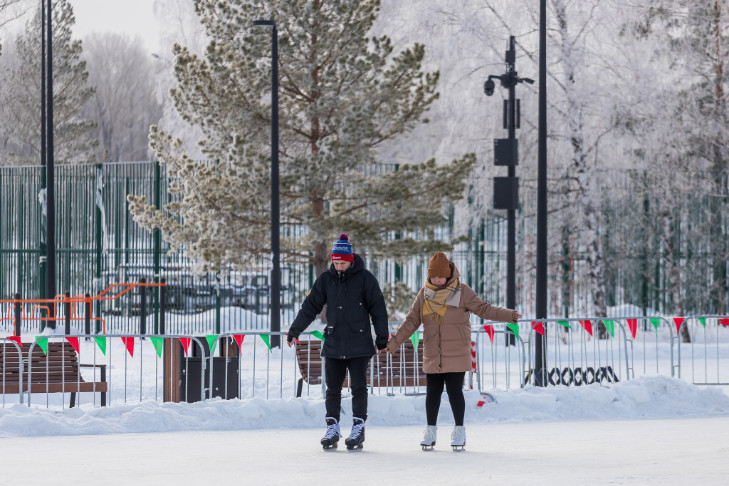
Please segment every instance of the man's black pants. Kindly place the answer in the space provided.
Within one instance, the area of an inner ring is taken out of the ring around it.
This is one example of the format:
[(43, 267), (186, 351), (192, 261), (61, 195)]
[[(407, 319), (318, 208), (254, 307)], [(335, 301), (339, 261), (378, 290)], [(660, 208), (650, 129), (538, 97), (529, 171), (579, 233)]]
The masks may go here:
[(326, 416), (335, 418), (339, 423), (341, 404), (341, 393), (347, 370), (349, 370), (350, 380), (350, 386), (352, 393), (352, 416), (367, 420), (367, 388), (366, 373), (370, 358), (364, 357), (345, 359), (340, 359), (325, 357), (326, 402)]

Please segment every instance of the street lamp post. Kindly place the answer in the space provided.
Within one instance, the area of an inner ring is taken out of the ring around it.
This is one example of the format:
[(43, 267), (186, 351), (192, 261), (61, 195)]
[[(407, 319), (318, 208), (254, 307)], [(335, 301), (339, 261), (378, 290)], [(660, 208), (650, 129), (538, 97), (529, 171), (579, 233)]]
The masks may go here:
[[(271, 294), (271, 324), (270, 329), (272, 333), (280, 333), (280, 292), (281, 284), (280, 261), (280, 219), (279, 196), (279, 160), (278, 83), (278, 40), (276, 24), (273, 20), (256, 20), (253, 25), (258, 26), (271, 27), (272, 59), (271, 125), (271, 247), (272, 269), (270, 290)], [(270, 342), (272, 347), (280, 346), (280, 335), (273, 334)]]
[[(520, 106), (519, 101), (516, 97), (516, 85), (523, 82), (531, 84), (535, 81), (528, 78), (519, 78), (515, 66), (516, 56), (514, 36), (510, 36), (507, 49), (505, 55), (506, 73), (499, 75), (490, 75), (484, 86), (485, 95), (490, 96), (494, 93), (495, 86), (494, 79), (500, 80), (501, 86), (508, 89), (508, 100), (504, 100), (503, 121), (503, 127), (508, 130), (508, 139), (494, 139), (495, 166), (508, 166), (508, 177), (494, 177), (494, 209), (507, 209), (507, 277), (506, 304), (507, 308), (516, 308), (516, 259), (515, 255), (516, 243), (516, 211), (518, 204), (518, 178), (516, 178), (516, 166), (518, 162), (518, 139), (516, 139), (516, 129), (520, 127)], [(515, 345), (515, 337), (513, 333), (508, 333), (506, 339), (506, 345)]]

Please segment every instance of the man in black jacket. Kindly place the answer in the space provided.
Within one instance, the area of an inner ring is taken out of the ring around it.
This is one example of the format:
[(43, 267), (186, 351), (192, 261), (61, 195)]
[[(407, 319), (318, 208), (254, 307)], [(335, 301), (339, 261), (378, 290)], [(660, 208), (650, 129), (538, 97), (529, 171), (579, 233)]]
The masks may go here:
[[(332, 266), (317, 278), (288, 332), (287, 339), (289, 347), (327, 305), (322, 355), (325, 359), (326, 405), (327, 432), (321, 442), (324, 449), (335, 448), (341, 435), (339, 426), (341, 403), (341, 391), (347, 370), (349, 370), (352, 395), (353, 426), (351, 434), (345, 441), (348, 449), (361, 448), (364, 441), (364, 426), (367, 416), (367, 390), (366, 373), (369, 362), (373, 355), (386, 347), (388, 339), (387, 312), (383, 295), (378, 282), (374, 275), (364, 268), (364, 261), (353, 252), (346, 234), (341, 234), (331, 253)], [(370, 325), (374, 326), (376, 337), (373, 345)]]

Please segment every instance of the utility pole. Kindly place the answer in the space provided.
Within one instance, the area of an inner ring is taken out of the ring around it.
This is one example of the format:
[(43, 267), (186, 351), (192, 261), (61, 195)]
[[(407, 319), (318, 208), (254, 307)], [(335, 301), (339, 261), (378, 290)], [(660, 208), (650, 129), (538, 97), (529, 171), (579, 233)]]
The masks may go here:
[[(508, 166), (508, 177), (494, 177), (494, 209), (502, 209), (507, 211), (508, 240), (507, 245), (507, 275), (506, 306), (512, 309), (516, 308), (515, 268), (516, 226), (515, 215), (518, 204), (518, 180), (515, 169), (518, 162), (518, 140), (516, 136), (516, 129), (520, 128), (520, 100), (516, 99), (516, 85), (522, 82), (533, 84), (534, 80), (527, 78), (519, 78), (515, 66), (515, 36), (510, 36), (505, 56), (506, 73), (499, 75), (490, 75), (484, 86), (485, 95), (490, 96), (494, 93), (495, 84), (493, 79), (499, 79), (502, 87), (508, 89), (508, 99), (503, 102), (503, 128), (508, 131), (508, 137), (504, 139), (494, 139), (494, 162), (496, 166)], [(506, 339), (506, 345), (516, 345), (514, 333), (508, 333)]]

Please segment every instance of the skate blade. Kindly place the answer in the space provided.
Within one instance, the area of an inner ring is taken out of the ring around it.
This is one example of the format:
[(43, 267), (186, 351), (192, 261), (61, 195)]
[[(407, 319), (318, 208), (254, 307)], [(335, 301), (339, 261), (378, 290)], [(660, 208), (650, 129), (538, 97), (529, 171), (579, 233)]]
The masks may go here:
[(334, 444), (328, 445), (322, 444), (324, 452), (325, 451), (337, 450), (337, 445), (335, 442)]
[(465, 451), (465, 445), (461, 446), (452, 446), (452, 450), (455, 452), (458, 452)]
[(357, 444), (347, 445), (347, 450), (351, 451), (355, 451), (363, 449), (363, 444), (359, 443), (361, 444)]
[(422, 445), (421, 443), (422, 450), (425, 451), (430, 451), (434, 450), (434, 445), (436, 444), (426, 445)]

